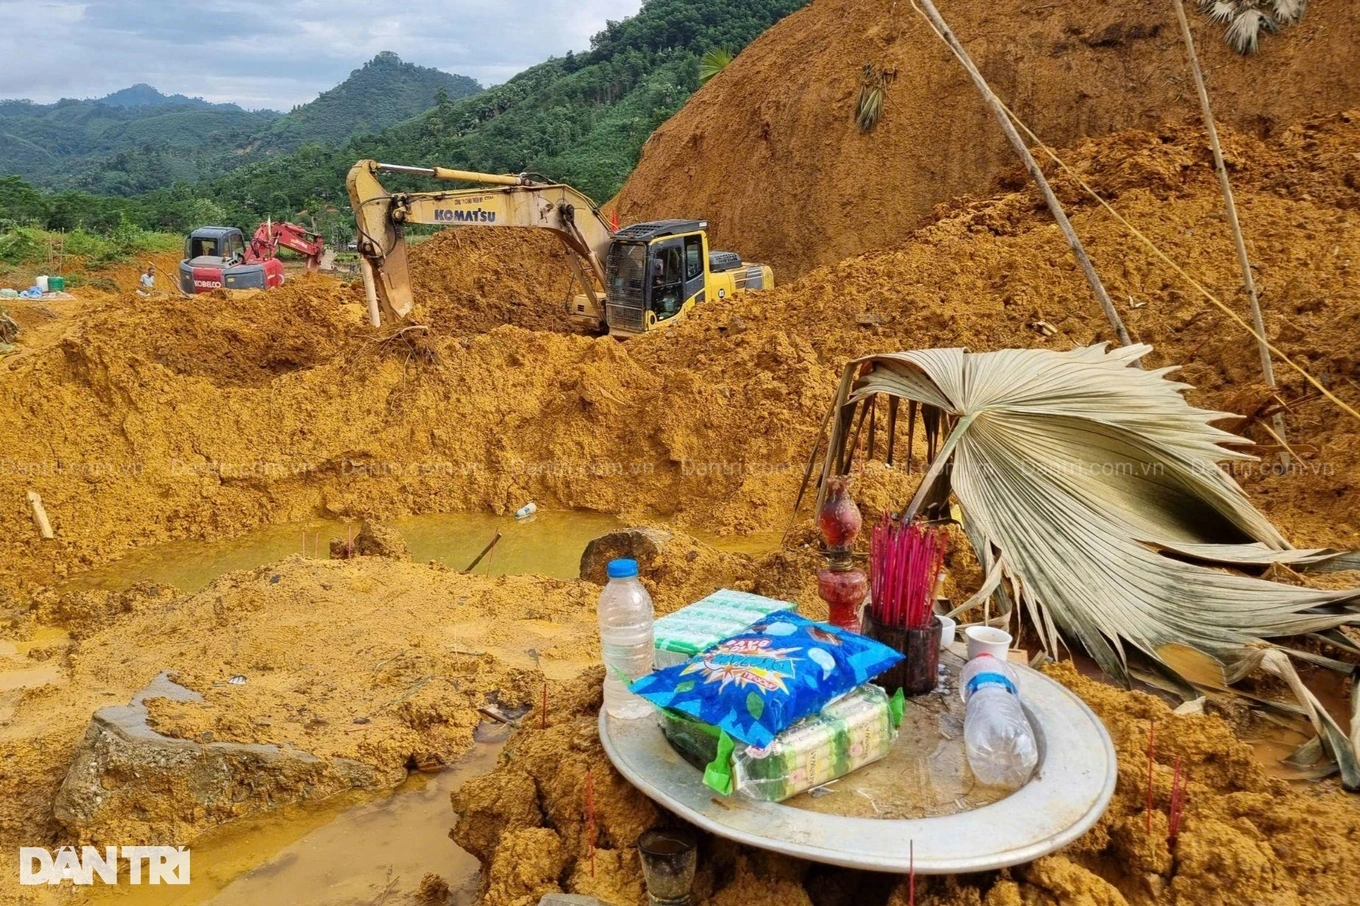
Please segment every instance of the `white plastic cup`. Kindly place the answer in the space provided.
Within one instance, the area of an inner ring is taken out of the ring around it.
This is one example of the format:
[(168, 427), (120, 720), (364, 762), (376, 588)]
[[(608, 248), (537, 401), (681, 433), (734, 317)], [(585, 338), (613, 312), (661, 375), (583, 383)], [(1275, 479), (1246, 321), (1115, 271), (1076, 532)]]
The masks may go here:
[(1010, 634), (1002, 630), (983, 625), (973, 625), (964, 628), (964, 635), (967, 641), (967, 655), (969, 660), (984, 654), (990, 655), (1004, 662), (1013, 640)]
[(941, 637), (940, 648), (944, 649), (953, 644), (956, 636), (956, 630), (957, 624), (954, 619), (946, 616), (938, 616), (941, 623)]

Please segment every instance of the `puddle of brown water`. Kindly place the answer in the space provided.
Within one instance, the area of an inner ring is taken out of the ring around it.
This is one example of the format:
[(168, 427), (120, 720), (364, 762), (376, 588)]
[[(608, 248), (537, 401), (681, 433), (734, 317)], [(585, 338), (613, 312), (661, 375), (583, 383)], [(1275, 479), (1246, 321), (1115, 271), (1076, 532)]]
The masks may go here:
[[(622, 526), (612, 515), (578, 511), (541, 511), (524, 520), (483, 513), (437, 514), (394, 520), (390, 524), (403, 536), (416, 562), (437, 561), (457, 570), (467, 567), (499, 530), (503, 538), (479, 565), (476, 573), (496, 575), (532, 573), (557, 578), (576, 578), (581, 554), (590, 540)], [(62, 584), (61, 590), (123, 590), (140, 581), (171, 585), (185, 592), (196, 592), (225, 572), (253, 568), (304, 552), (304, 538), (307, 556), (327, 558), (330, 539), (345, 539), (357, 530), (357, 524), (330, 520), (312, 521), (265, 527), (238, 537), (216, 541), (179, 541), (134, 550), (112, 563), (75, 575)]]
[[(475, 512), (416, 516), (391, 521), (418, 562), (436, 561), (455, 569), (465, 569), (499, 530), (503, 537), (477, 567), (476, 573), (491, 575), (537, 574), (560, 579), (577, 578), (581, 554), (591, 540), (625, 525), (614, 516), (597, 512), (542, 510), (525, 519)], [(72, 576), (61, 585), (62, 590), (100, 590), (121, 591), (140, 581), (171, 585), (186, 592), (196, 592), (225, 572), (253, 568), (305, 552), (308, 557), (328, 557), (329, 540), (349, 538), (358, 525), (329, 519), (263, 527), (238, 537), (216, 541), (181, 541), (134, 549), (112, 563)], [(699, 533), (700, 540), (727, 552), (759, 556), (779, 548), (780, 536), (771, 532), (726, 537)]]
[(0, 726), (8, 723), (15, 715), (22, 690), (50, 685), (64, 685), (67, 681), (65, 672), (58, 660), (36, 661), (27, 658), (32, 649), (51, 645), (64, 644), (70, 637), (61, 629), (42, 627), (26, 640), (0, 640)]
[(440, 874), (455, 892), (453, 906), (468, 906), (475, 898), (480, 864), (447, 837), (455, 818), (448, 796), (466, 780), (492, 771), (503, 743), (479, 743), (453, 767), (438, 774), (415, 775), (389, 795), (363, 800), (356, 794), (337, 797), (318, 806), (287, 808), (263, 817), (243, 820), (201, 839), (191, 847), (191, 884), (177, 887), (124, 884), (91, 888), (81, 903), (90, 906), (261, 906), (271, 903), (292, 906), (368, 906), (376, 902), (410, 902), (425, 873)]

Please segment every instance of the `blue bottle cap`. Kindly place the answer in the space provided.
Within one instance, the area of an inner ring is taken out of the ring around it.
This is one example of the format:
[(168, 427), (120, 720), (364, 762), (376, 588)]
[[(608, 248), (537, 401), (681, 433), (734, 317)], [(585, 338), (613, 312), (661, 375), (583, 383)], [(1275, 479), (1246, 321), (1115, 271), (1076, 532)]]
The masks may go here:
[(613, 560), (608, 563), (607, 570), (608, 577), (612, 579), (632, 578), (638, 576), (638, 565), (635, 559), (627, 558)]

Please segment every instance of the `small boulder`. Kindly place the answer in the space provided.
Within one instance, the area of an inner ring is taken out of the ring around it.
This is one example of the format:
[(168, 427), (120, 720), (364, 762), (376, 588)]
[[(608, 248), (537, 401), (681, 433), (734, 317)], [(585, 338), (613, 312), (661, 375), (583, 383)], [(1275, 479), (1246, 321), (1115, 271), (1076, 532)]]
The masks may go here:
[(640, 574), (645, 575), (673, 538), (672, 534), (662, 529), (647, 527), (633, 527), (608, 533), (589, 542), (580, 560), (579, 575), (581, 579), (602, 585), (608, 581), (607, 566), (612, 559), (629, 558), (638, 561)]
[(360, 556), (373, 556), (406, 561), (410, 561), (412, 557), (404, 539), (397, 530), (375, 520), (365, 520), (359, 532), (352, 540), (334, 539), (330, 542), (330, 559), (348, 559)]

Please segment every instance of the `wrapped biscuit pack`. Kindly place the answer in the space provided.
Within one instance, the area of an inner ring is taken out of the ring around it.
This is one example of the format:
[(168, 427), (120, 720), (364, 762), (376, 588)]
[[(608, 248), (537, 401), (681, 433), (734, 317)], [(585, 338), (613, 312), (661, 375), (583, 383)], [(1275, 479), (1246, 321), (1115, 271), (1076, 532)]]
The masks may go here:
[[(759, 800), (778, 802), (841, 777), (885, 757), (894, 743), (905, 703), (901, 691), (891, 699), (881, 687), (866, 683), (824, 707), (820, 712), (795, 723), (764, 747), (745, 746), (720, 732), (714, 742), (715, 757), (705, 770), (704, 783), (726, 796), (735, 793)], [(683, 738), (693, 748), (695, 744), (694, 728), (687, 728)]]
[(658, 618), (654, 625), (654, 668), (659, 669), (683, 663), (695, 655), (744, 630), (775, 612), (797, 609), (793, 603), (729, 589), (720, 589), (712, 594), (671, 614)]

